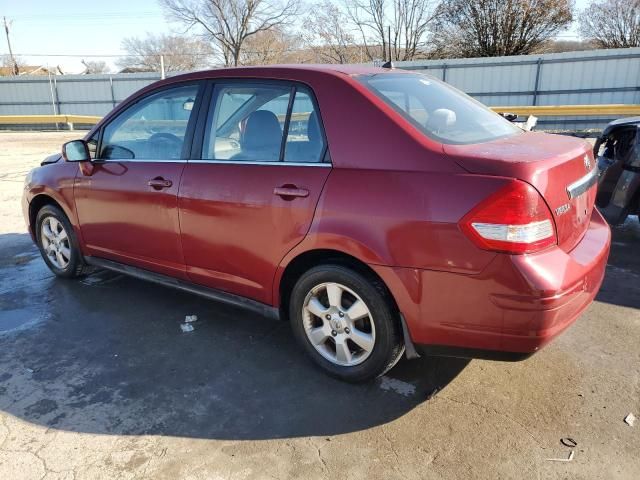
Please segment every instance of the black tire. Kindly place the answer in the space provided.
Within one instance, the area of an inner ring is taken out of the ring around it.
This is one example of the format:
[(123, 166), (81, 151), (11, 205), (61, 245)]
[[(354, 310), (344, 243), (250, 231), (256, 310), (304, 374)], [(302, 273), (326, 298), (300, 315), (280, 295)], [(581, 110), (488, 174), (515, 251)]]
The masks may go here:
[[(325, 372), (334, 377), (352, 383), (369, 381), (384, 374), (399, 361), (404, 351), (404, 347), (397, 314), (394, 310), (386, 289), (377, 279), (362, 274), (344, 266), (331, 264), (314, 267), (302, 275), (292, 289), (289, 305), (289, 316), (294, 334), (298, 342), (315, 363)], [(305, 330), (303, 312), (303, 308), (306, 298), (315, 287), (327, 283), (337, 283), (347, 287), (363, 300), (371, 313), (367, 319), (375, 325), (375, 339), (373, 348), (367, 358), (360, 364), (349, 366), (338, 365), (324, 357), (311, 342)]]
[[(52, 205), (46, 205), (37, 212), (35, 227), (35, 234), (40, 252), (45, 262), (51, 271), (56, 275), (63, 278), (74, 278), (83, 275), (85, 269), (85, 265), (74, 230), (65, 214), (58, 208)], [(43, 222), (51, 217), (60, 222), (67, 234), (68, 242), (65, 242), (65, 246), (68, 245), (70, 253), (67, 265), (63, 269), (53, 263), (45, 251), (45, 247), (43, 243), (42, 226)]]

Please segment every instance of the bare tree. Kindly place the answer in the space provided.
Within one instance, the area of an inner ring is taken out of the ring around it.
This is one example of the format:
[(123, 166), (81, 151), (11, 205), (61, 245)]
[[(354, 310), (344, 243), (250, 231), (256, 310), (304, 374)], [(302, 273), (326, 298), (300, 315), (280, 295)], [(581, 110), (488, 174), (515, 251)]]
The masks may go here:
[(562, 40), (550, 39), (537, 48), (536, 47), (535, 53), (557, 53), (575, 51), (582, 51), (593, 50), (595, 47), (593, 43), (589, 41), (571, 40)]
[(198, 28), (215, 46), (221, 55), (226, 66), (232, 65), (236, 66), (242, 62), (241, 54), (246, 41), (251, 37), (265, 31), (283, 27), (293, 20), (300, 10), (300, 2), (296, 0), (160, 0), (170, 17), (184, 24), (188, 30)]
[(355, 63), (363, 61), (361, 45), (357, 45), (353, 29), (350, 25), (350, 19), (337, 5), (328, 0), (324, 0), (322, 4), (317, 5), (310, 13), (304, 23), (304, 38), (308, 49), (312, 51), (317, 61), (331, 63)]
[(599, 48), (615, 48), (636, 47), (640, 46), (640, 0), (595, 0), (581, 13), (579, 21), (581, 35), (592, 42)]
[(382, 49), (382, 60), (411, 60), (417, 58), (422, 52), (427, 34), (440, 12), (435, 6), (434, 0), (344, 0), (348, 14), (360, 33), (368, 58), (373, 59), (379, 55)]
[(298, 48), (303, 40), (297, 35), (288, 33), (277, 27), (262, 31), (247, 38), (241, 51), (239, 63), (243, 65), (264, 65), (280, 63), (304, 63), (308, 58), (303, 49)]
[(573, 0), (443, 0), (439, 9), (441, 13), (437, 29), (433, 33), (431, 41), (434, 48), (433, 56), (446, 57), (480, 57), (527, 54), (532, 53), (557, 33), (568, 26), (572, 20)]
[(123, 39), (122, 47), (128, 54), (117, 60), (116, 65), (122, 69), (126, 68), (141, 71), (161, 71), (161, 54), (163, 58), (165, 71), (186, 71), (202, 69), (208, 67), (214, 53), (209, 45), (200, 39), (173, 35), (162, 35), (154, 36), (149, 34), (146, 38), (132, 37)]
[(85, 67), (85, 74), (104, 74), (109, 72), (109, 67), (106, 62), (102, 61), (93, 61), (89, 60), (89, 61), (82, 60), (81, 62)]
[(21, 58), (17, 57), (13, 57), (8, 54), (0, 54), (0, 66), (7, 70), (10, 74), (14, 75), (17, 67), (19, 73), (24, 65), (25, 67), (25, 62), (23, 62)]

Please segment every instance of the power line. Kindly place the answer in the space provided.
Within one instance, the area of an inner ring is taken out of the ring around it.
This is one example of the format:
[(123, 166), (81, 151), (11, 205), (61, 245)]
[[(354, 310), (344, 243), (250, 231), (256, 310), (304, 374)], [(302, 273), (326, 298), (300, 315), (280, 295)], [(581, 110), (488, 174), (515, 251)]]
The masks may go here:
[[(14, 15), (10, 17), (14, 20), (19, 19), (23, 20), (44, 19), (58, 18), (87, 20), (87, 13), (76, 13), (60, 14), (52, 13), (50, 14), (34, 14)], [(102, 12), (96, 15), (96, 17), (103, 18), (131, 18), (136, 19), (141, 16), (156, 17), (161, 17), (164, 15), (160, 12), (148, 11), (141, 11), (137, 12), (133, 11), (127, 12)]]
[(33, 29), (36, 23), (39, 28), (46, 25), (57, 28), (64, 24), (89, 25), (101, 25), (108, 26), (133, 23), (148, 23), (153, 22), (161, 25), (162, 17), (143, 17), (139, 18), (111, 18), (103, 19), (99, 18), (81, 19), (68, 19), (63, 21), (48, 19), (44, 19), (31, 22), (15, 22), (17, 26), (26, 27), (28, 23)]
[(159, 26), (163, 26), (168, 23), (164, 20), (165, 16), (161, 12), (145, 11), (133, 12), (107, 12), (89, 16), (84, 13), (80, 13), (58, 14), (54, 13), (48, 14), (35, 14), (15, 15), (10, 18), (17, 24), (22, 27), (42, 28), (51, 27), (58, 28), (62, 25), (85, 26), (93, 27), (98, 26), (109, 28), (120, 26), (157, 24)]
[[(125, 56), (128, 57), (142, 57), (159, 56), (161, 55), (170, 57), (171, 56), (200, 56), (205, 57), (212, 56), (212, 54), (204, 53), (194, 53), (190, 52), (178, 53), (167, 53), (157, 52), (146, 54), (123, 53), (119, 54), (41, 54), (17, 53), (14, 55), (24, 57), (45, 57), (78, 58), (89, 58), (87, 57), (95, 58), (99, 57), (110, 58), (117, 58)], [(255, 54), (259, 52), (251, 52)]]

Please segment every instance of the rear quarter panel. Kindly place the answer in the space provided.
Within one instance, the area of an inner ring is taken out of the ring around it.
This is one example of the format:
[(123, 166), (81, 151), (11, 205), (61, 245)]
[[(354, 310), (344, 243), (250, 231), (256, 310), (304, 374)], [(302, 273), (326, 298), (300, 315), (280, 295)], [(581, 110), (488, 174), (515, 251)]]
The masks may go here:
[[(559, 246), (566, 251), (573, 249), (585, 233), (594, 203), (596, 192), (595, 186), (579, 197), (571, 199), (567, 196), (567, 187), (574, 182), (579, 180), (592, 170), (595, 163), (589, 142), (574, 137), (536, 132), (528, 132), (491, 142), (475, 145), (447, 145), (443, 148), (450, 155), (452, 160), (472, 172), (513, 177), (524, 181), (535, 187), (542, 196), (550, 209), (555, 223)], [(570, 212), (560, 215), (555, 210), (563, 207), (570, 204)], [(590, 167), (585, 169), (584, 156), (589, 159)]]
[(303, 252), (320, 249), (337, 250), (351, 255), (372, 266), (401, 267), (473, 274), (481, 272), (495, 257), (495, 253), (478, 249), (459, 229), (458, 222), (474, 205), (508, 181), (504, 178), (470, 175), (462, 173), (402, 172), (334, 168), (330, 174), (318, 204), (311, 228), (304, 240), (286, 256), (279, 268), (274, 285), (274, 300), (277, 305), (278, 286), (282, 274), (288, 263)]

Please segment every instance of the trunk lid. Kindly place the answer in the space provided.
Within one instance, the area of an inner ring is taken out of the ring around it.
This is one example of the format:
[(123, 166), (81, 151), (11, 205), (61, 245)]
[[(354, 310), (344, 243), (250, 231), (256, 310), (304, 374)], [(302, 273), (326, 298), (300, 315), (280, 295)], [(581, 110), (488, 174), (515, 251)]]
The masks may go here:
[(444, 145), (444, 151), (458, 164), (471, 173), (510, 177), (524, 181), (535, 187), (545, 200), (550, 209), (555, 222), (559, 246), (566, 251), (573, 249), (582, 238), (588, 227), (596, 196), (597, 171), (590, 143), (583, 140), (572, 137), (534, 132), (529, 132), (481, 144), (465, 145)]

